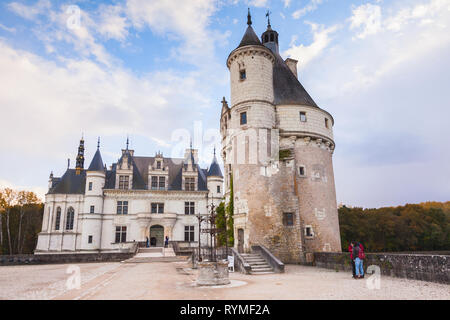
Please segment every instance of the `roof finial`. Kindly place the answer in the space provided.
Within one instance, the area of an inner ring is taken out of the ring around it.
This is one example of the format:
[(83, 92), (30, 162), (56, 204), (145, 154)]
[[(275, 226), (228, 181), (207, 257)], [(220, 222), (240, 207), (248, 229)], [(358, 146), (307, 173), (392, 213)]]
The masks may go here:
[(270, 15), (271, 13), (268, 9), (266, 15), (266, 16), (268, 19), (268, 29), (271, 28), (270, 19)]
[(216, 146), (214, 144), (214, 158), (216, 155)]
[(192, 136), (190, 139), (190, 149), (192, 150), (193, 145), (192, 142)]
[(101, 148), (100, 147), (100, 137), (98, 137), (97, 149)]
[(126, 148), (127, 151), (129, 148), (129, 137), (127, 134)]
[(251, 26), (252, 24), (251, 16), (250, 12), (250, 8), (248, 8), (248, 21), (247, 22), (248, 26)]

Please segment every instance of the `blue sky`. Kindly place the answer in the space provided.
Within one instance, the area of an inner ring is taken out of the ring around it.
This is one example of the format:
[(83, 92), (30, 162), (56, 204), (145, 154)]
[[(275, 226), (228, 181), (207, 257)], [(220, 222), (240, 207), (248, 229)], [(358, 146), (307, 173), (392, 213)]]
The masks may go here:
[(229, 75), (226, 66), (226, 57), (239, 43), (246, 27), (247, 6), (251, 8), (254, 29), (260, 35), (266, 28), (265, 12), (270, 9), (272, 27), (279, 32), (281, 56), (299, 60), (299, 78), (319, 106), (334, 115), (336, 147), (334, 165), (338, 202), (354, 206), (375, 207), (427, 201), (450, 201), (450, 0), (350, 0), (207, 0), (27, 1), (17, 0), (0, 2), (0, 88), (1, 128), (0, 186), (30, 189), (45, 195), (50, 170), (58, 177), (64, 173), (69, 157), (73, 166), (80, 135), (85, 134), (87, 163), (96, 149), (97, 137), (101, 136), (102, 156), (108, 166), (118, 158), (128, 135), (137, 155), (152, 155), (160, 149), (167, 156), (178, 155), (189, 143), (187, 135), (194, 132), (194, 146), (200, 149), (201, 161), (205, 167), (210, 161), (213, 146), (219, 144), (218, 130), (222, 96), (229, 100)]

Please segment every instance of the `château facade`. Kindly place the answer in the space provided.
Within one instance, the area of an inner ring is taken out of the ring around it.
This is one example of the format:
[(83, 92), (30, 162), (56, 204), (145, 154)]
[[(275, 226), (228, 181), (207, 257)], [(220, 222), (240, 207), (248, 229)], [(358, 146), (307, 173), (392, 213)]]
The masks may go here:
[[(198, 164), (198, 151), (191, 148), (187, 149), (183, 159), (166, 158), (159, 152), (153, 157), (137, 156), (128, 146), (122, 150), (121, 158), (108, 169), (103, 162), (99, 146), (88, 168), (84, 169), (84, 140), (81, 139), (75, 169), (68, 168), (62, 177), (50, 176), (48, 193), (46, 194), (42, 230), (39, 234), (37, 247), (34, 253), (71, 253), (116, 252), (131, 250), (135, 242), (147, 241), (147, 236), (151, 246), (163, 247), (165, 236), (186, 246), (198, 246), (199, 235), (197, 215), (207, 215), (207, 205), (213, 204), (217, 206), (223, 199), (223, 176), (215, 155), (209, 169), (203, 169)], [(207, 239), (201, 235), (202, 246)]]
[(234, 204), (234, 224), (235, 246), (240, 252), (250, 252), (252, 245), (263, 245), (284, 262), (298, 262), (305, 258), (305, 253), (321, 251), (341, 251), (341, 247), (332, 157), (335, 146), (333, 135), (334, 120), (331, 114), (319, 107), (298, 80), (297, 61), (289, 58), (285, 60), (279, 55), (278, 33), (272, 29), (269, 19), (267, 29), (260, 38), (254, 33), (250, 13), (248, 17), (248, 27), (238, 47), (230, 53), (226, 62), (230, 72), (231, 101), (229, 106), (224, 97), (221, 114), (222, 156), (224, 160), (226, 196), (228, 202), (233, 184)]

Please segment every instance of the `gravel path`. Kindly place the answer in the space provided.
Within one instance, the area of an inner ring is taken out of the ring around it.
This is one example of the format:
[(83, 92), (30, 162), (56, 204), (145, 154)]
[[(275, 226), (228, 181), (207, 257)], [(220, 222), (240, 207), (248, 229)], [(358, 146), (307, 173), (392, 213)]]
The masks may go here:
[(219, 288), (197, 287), (195, 283), (197, 271), (192, 269), (184, 262), (156, 262), (152, 263), (106, 263), (80, 264), (82, 289), (66, 290), (66, 282), (69, 275), (65, 273), (68, 265), (22, 266), (0, 267), (0, 299), (169, 299), (321, 299), (367, 299), (371, 300), (390, 299), (435, 299), (450, 300), (450, 285), (386, 277), (381, 277), (380, 289), (367, 289), (366, 280), (353, 280), (348, 273), (312, 267), (287, 265), (285, 274), (249, 275), (230, 273), (231, 285)]

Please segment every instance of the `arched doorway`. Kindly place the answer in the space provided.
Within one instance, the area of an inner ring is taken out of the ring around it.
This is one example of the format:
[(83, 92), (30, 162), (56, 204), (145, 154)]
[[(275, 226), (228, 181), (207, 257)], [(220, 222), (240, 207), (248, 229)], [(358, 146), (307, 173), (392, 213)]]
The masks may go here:
[(150, 246), (155, 247), (163, 247), (164, 243), (164, 227), (160, 225), (155, 225), (150, 227)]

